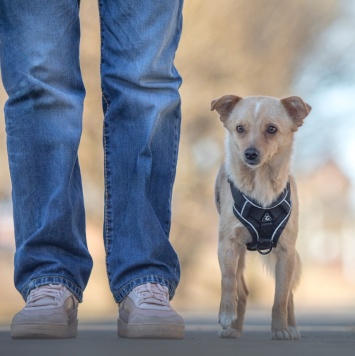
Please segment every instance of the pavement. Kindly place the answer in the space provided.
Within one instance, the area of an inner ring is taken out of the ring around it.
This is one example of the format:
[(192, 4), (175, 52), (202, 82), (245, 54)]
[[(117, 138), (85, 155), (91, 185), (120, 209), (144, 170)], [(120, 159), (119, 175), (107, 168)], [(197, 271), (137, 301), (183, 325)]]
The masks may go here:
[(0, 356), (35, 355), (65, 356), (78, 355), (92, 356), (96, 355), (103, 356), (118, 355), (173, 356), (178, 355), (187, 356), (191, 355), (202, 356), (246, 355), (251, 356), (277, 356), (281, 355), (292, 356), (355, 356), (355, 310), (348, 310), (304, 311), (297, 313), (299, 327), (302, 339), (297, 341), (271, 341), (270, 322), (270, 312), (263, 310), (252, 310), (247, 312), (245, 323), (244, 332), (240, 339), (220, 339), (217, 334), (219, 329), (216, 316), (208, 313), (181, 313), (185, 320), (186, 326), (185, 338), (181, 340), (134, 340), (118, 338), (115, 320), (90, 321), (86, 320), (79, 323), (78, 337), (74, 339), (58, 340), (13, 340), (10, 336), (10, 330), (8, 325), (0, 325)]

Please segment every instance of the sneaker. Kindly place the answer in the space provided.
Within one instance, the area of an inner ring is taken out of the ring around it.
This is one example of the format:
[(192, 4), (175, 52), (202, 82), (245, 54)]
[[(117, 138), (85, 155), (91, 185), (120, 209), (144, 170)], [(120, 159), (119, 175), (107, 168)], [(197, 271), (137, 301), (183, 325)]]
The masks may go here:
[(11, 337), (16, 339), (33, 338), (73, 338), (77, 336), (77, 314), (78, 302), (74, 295), (65, 287), (61, 285), (55, 285), (49, 284), (37, 288), (31, 291), (27, 299), (25, 307), (18, 313), (13, 318), (11, 326)]
[(184, 322), (181, 316), (176, 313), (170, 305), (169, 298), (168, 288), (159, 284), (147, 283), (133, 289), (119, 306), (118, 333), (119, 337), (136, 338), (171, 338), (176, 339), (183, 338), (184, 334)]

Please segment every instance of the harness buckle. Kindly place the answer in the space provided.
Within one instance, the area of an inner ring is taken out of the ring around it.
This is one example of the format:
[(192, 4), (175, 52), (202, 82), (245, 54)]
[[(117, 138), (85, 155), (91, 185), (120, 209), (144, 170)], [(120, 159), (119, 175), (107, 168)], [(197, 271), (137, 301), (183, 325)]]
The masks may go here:
[(259, 253), (263, 255), (265, 255), (269, 254), (272, 250), (274, 246), (274, 245), (271, 239), (260, 239), (256, 244), (256, 248)]

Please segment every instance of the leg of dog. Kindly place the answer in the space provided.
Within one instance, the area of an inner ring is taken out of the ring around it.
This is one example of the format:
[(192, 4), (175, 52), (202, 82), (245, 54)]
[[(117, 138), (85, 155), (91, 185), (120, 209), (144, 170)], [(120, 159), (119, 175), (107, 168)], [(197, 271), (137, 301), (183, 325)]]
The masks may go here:
[(292, 339), (296, 340), (301, 338), (300, 334), (297, 327), (295, 318), (294, 309), (293, 296), (293, 292), (292, 292), (298, 284), (300, 279), (301, 273), (301, 261), (299, 256), (297, 252), (296, 253), (295, 267), (294, 269), (293, 276), (291, 284), (291, 289), (288, 300), (288, 305), (287, 310), (288, 314), (287, 318), (288, 328), (291, 333)]
[[(290, 248), (287, 251), (282, 249), (276, 252), (277, 254), (277, 258), (275, 270), (275, 297), (272, 312), (272, 339), (277, 340), (293, 339), (293, 334), (288, 327), (288, 309), (290, 309), (289, 298), (291, 295), (291, 288), (293, 279), (294, 269), (296, 265), (296, 251)], [(293, 313), (289, 316), (294, 319)], [(293, 311), (293, 304), (291, 301), (292, 309)]]
[(236, 313), (237, 311), (237, 275), (236, 275), (239, 256), (239, 250), (235, 239), (225, 238), (220, 237), (218, 249), (218, 255), (222, 278), (222, 291), (219, 315), (219, 322), (223, 329), (220, 331), (219, 336), (225, 338), (238, 338), (241, 333), (241, 329), (235, 329), (239, 324)]
[(237, 319), (233, 322), (231, 328), (239, 331), (239, 337), (242, 332), (245, 314), (246, 309), (247, 299), (249, 292), (246, 285), (243, 272), (245, 267), (245, 262), (246, 248), (240, 248), (240, 254), (237, 267)]
[(291, 337), (293, 340), (297, 340), (301, 338), (296, 323), (294, 312), (293, 296), (293, 292), (291, 290), (288, 300), (287, 315), (287, 319), (288, 329), (291, 335)]

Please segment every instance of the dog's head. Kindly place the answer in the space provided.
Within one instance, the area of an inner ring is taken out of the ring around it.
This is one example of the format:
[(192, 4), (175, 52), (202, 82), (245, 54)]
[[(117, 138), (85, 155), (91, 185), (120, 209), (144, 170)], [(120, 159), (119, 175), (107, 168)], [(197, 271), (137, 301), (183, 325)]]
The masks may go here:
[(211, 102), (211, 110), (215, 110), (219, 113), (221, 121), (229, 133), (229, 142), (235, 146), (239, 153), (240, 157), (245, 164), (251, 168), (256, 168), (273, 159), (286, 150), (288, 151), (292, 148), (293, 134), (303, 123), (303, 121), (312, 108), (300, 98), (295, 96), (282, 99), (261, 96), (243, 98), (232, 95), (227, 95)]

